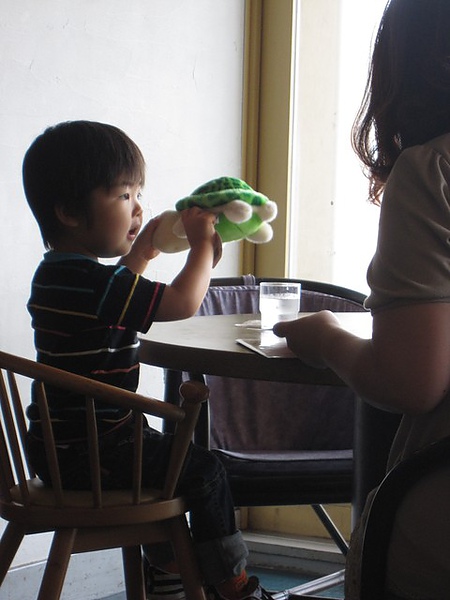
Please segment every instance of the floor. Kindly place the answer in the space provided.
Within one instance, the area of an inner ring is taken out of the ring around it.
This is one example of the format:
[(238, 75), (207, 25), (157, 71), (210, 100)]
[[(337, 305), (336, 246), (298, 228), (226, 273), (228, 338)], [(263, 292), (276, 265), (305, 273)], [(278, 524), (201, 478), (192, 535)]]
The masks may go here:
[[(269, 591), (279, 591), (291, 588), (311, 580), (291, 571), (277, 571), (270, 569), (264, 569), (254, 567), (256, 568), (249, 568), (249, 573), (258, 576), (262, 587)], [(322, 595), (330, 598), (343, 599), (344, 595), (343, 586), (335, 586), (337, 587), (324, 591), (321, 595), (320, 593), (314, 594), (319, 597)]]
[[(256, 575), (259, 579), (262, 586), (269, 591), (279, 591), (291, 588), (308, 581), (309, 579), (291, 571), (284, 571), (251, 567), (248, 570), (250, 575)], [(325, 591), (321, 594), (315, 594), (320, 598), (321, 595), (329, 598), (344, 599), (343, 586), (336, 586), (336, 587)], [(125, 600), (125, 593), (121, 593), (104, 599), (105, 600)]]

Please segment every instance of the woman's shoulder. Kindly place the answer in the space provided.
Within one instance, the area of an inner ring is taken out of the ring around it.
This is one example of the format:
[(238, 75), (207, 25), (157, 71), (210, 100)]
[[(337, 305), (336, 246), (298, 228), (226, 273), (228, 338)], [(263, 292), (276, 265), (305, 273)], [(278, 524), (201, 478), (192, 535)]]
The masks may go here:
[(402, 162), (408, 159), (412, 160), (417, 159), (424, 159), (428, 156), (429, 157), (441, 158), (450, 164), (450, 132), (434, 138), (422, 144), (408, 147), (403, 150), (400, 155), (399, 158)]
[(429, 148), (434, 151), (450, 158), (450, 131), (449, 133), (444, 134), (429, 141), (424, 144), (425, 148)]
[(425, 187), (434, 195), (439, 191), (439, 196), (446, 196), (442, 191), (450, 185), (450, 133), (428, 140), (423, 144), (407, 147), (401, 152), (394, 165), (387, 182), (383, 200), (390, 195), (390, 190), (394, 189), (397, 193), (399, 188), (415, 195), (427, 196), (422, 193)]

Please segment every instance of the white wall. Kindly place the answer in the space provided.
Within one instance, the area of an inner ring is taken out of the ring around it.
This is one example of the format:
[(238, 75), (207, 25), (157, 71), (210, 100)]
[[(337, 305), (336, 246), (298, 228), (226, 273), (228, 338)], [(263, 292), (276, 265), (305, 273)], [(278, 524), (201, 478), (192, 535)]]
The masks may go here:
[[(239, 176), (241, 160), (241, 112), (244, 0), (38, 0), (1, 0), (0, 5), (0, 214), (0, 347), (5, 350), (33, 356), (32, 336), (26, 309), (30, 280), (43, 251), (38, 231), (24, 199), (21, 182), (21, 164), (24, 153), (31, 142), (47, 126), (63, 120), (85, 119), (109, 122), (125, 130), (140, 146), (147, 160), (148, 174), (143, 203), (154, 216), (207, 180), (225, 174)], [(184, 254), (159, 256), (147, 271), (147, 276), (169, 281), (184, 261)], [(215, 275), (233, 275), (238, 273), (238, 245), (228, 245)], [(41, 545), (28, 544), (26, 556), (21, 562), (33, 561), (42, 554)], [(153, 373), (146, 382), (147, 392), (160, 394), (160, 382)]]
[(378, 230), (379, 208), (368, 202), (368, 180), (364, 175), (359, 161), (351, 147), (350, 132), (365, 89), (372, 44), (387, 0), (342, 0), (340, 26), (339, 61), (337, 105), (336, 152), (334, 200), (336, 215), (333, 232), (334, 248), (333, 274), (334, 280), (365, 293), (369, 291), (366, 279), (367, 268), (375, 250)]

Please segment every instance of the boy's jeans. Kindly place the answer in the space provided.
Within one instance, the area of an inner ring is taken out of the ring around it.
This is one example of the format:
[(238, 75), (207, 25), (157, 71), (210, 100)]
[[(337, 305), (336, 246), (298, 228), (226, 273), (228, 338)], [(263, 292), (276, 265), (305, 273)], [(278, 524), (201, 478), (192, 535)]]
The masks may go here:
[[(207, 584), (214, 585), (241, 573), (245, 566), (248, 552), (240, 532), (236, 530), (234, 507), (224, 467), (215, 455), (197, 445), (191, 445), (177, 491), (186, 498), (190, 512), (190, 525), (202, 573)], [(123, 489), (131, 486), (131, 469), (133, 450), (133, 427), (130, 422), (99, 438), (103, 483), (104, 489)], [(172, 436), (158, 432), (146, 425), (144, 429), (143, 452), (143, 486), (161, 487), (167, 468), (169, 452)], [(87, 489), (90, 485), (88, 452), (85, 440), (59, 446), (58, 453), (64, 488), (69, 489)], [(29, 456), (38, 475), (46, 483), (50, 485), (43, 444), (35, 435), (29, 434), (28, 439)], [(158, 567), (173, 561), (172, 551), (167, 545), (159, 544), (157, 548)], [(156, 546), (145, 553), (155, 556)]]

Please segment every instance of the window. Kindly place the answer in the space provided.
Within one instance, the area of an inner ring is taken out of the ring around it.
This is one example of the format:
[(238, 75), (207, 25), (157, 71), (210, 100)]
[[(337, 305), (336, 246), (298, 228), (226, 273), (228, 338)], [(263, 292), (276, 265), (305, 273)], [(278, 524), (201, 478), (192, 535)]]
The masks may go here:
[(292, 156), (292, 180), (288, 268), (290, 276), (326, 280), (363, 291), (367, 289), (365, 279), (366, 269), (375, 248), (379, 209), (366, 201), (368, 184), (358, 160), (351, 147), (350, 131), (362, 97), (366, 81), (372, 41), (386, 2), (382, 0), (363, 1), (359, 0), (303, 0), (297, 4), (294, 27), (295, 34), (294, 57)]
[(281, 3), (276, 0), (262, 0), (260, 22), (253, 25), (253, 30), (260, 32), (260, 83), (258, 87), (258, 140), (251, 145), (257, 149), (253, 158), (258, 167), (254, 184), (277, 201), (281, 210), (274, 227), (275, 235), (273, 243), (256, 247), (254, 261), (244, 264), (244, 271), (253, 271), (260, 276), (288, 276), (328, 281), (367, 292), (366, 270), (375, 248), (379, 210), (367, 202), (368, 182), (351, 147), (350, 130), (364, 92), (373, 37), (387, 0), (291, 0)]

